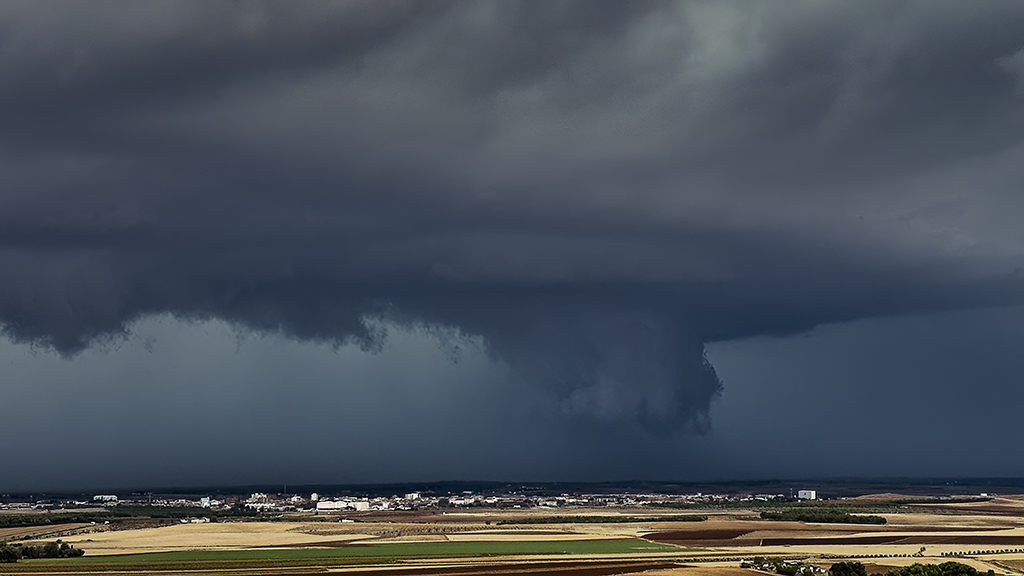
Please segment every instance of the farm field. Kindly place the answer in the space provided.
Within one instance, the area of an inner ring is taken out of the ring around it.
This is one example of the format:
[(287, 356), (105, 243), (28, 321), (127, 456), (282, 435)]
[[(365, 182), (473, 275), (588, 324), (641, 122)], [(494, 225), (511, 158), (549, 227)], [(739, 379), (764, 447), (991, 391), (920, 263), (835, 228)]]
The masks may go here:
[(0, 528), (0, 542), (7, 541), (12, 541), (50, 537), (56, 537), (75, 532), (90, 526), (89, 524), (54, 524), (52, 525), (20, 527)]
[[(196, 550), (137, 554), (126, 557), (135, 562), (167, 562), (235, 560), (274, 560), (348, 558), (441, 558), (556, 555), (621, 555), (625, 554), (677, 552), (677, 547), (639, 539), (602, 539), (604, 540), (524, 541), (387, 543), (362, 545), (348, 545), (331, 547), (277, 548), (226, 550)], [(68, 563), (115, 563), (124, 561), (126, 556), (93, 556), (75, 559)]]
[[(1019, 515), (1008, 513), (1000, 502), (998, 511), (988, 514), (974, 508), (923, 509), (911, 507), (904, 513), (887, 513), (885, 525), (831, 524), (760, 519), (752, 509), (708, 513), (706, 521), (671, 521), (680, 514), (661, 514), (643, 510), (623, 510), (617, 518), (606, 509), (577, 511), (554, 519), (551, 511), (488, 511), (447, 514), (399, 513), (363, 514), (350, 523), (307, 517), (292, 520), (181, 524), (136, 529), (88, 532), (90, 527), (62, 539), (87, 553), (84, 557), (58, 560), (24, 560), (16, 564), (0, 565), (0, 573), (41, 574), (217, 574), (225, 576), (348, 572), (362, 576), (452, 574), (557, 574), (591, 576), (644, 573), (656, 576), (752, 575), (756, 572), (739, 568), (741, 560), (759, 556), (801, 560), (824, 568), (841, 559), (862, 561), (875, 573), (917, 562), (941, 563), (952, 559), (1006, 576), (1024, 574), (1024, 506)], [(29, 543), (53, 541), (48, 534), (58, 526), (13, 529)]]
[(179, 524), (161, 527), (130, 530), (106, 531), (66, 538), (64, 540), (86, 551), (86, 558), (115, 554), (129, 554), (191, 550), (220, 550), (277, 546), (306, 546), (329, 542), (346, 541), (374, 537), (370, 534), (351, 533), (337, 534), (319, 534), (307, 531), (305, 524), (278, 522), (237, 522), (239, 523)]

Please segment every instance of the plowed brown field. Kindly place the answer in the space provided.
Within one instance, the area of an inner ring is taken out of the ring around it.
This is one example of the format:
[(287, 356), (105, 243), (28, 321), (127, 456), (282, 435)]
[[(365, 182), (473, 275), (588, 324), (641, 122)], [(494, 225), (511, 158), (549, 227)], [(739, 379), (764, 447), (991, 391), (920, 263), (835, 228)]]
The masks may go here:
[(0, 542), (38, 538), (43, 538), (51, 536), (65, 534), (83, 528), (91, 526), (90, 524), (55, 524), (53, 525), (24, 527), (0, 528)]

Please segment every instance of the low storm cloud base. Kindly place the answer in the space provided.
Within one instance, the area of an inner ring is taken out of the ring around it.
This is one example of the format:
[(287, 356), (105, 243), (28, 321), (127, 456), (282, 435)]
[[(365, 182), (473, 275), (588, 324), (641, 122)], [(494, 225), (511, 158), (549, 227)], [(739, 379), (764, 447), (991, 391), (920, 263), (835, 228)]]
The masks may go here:
[(73, 356), (99, 341), (124, 335), (134, 320), (164, 313), (186, 321), (222, 320), (245, 330), (380, 350), (390, 325), (434, 329), (458, 348), (460, 338), (480, 338), (491, 356), (534, 384), (554, 393), (565, 417), (635, 424), (652, 431), (703, 430), (721, 383), (703, 353), (707, 343), (803, 332), (823, 323), (1020, 302), (1024, 243), (1018, 216), (1024, 212), (1024, 6), (1017, 2), (858, 2), (485, 3), (329, 2), (307, 4), (194, 2), (155, 5), (109, 1), (42, 10), (36, 2), (7, 2), (0, 9), (5, 55), (0, 72), (0, 322), (14, 341), (36, 343)]

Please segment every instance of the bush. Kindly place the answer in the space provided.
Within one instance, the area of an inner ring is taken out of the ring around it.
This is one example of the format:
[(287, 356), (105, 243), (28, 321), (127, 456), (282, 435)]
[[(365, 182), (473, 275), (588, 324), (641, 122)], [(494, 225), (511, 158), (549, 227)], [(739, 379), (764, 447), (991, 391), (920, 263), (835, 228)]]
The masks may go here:
[(854, 561), (847, 561), (845, 562), (838, 562), (832, 565), (829, 571), (832, 576), (867, 576), (866, 568), (862, 563)]
[(0, 563), (10, 563), (17, 562), (20, 557), (20, 555), (16, 549), (12, 547), (7, 545), (3, 545), (0, 549)]
[(40, 546), (26, 545), (17, 545), (13, 546), (5, 545), (0, 549), (0, 562), (12, 563), (22, 559), (61, 558), (78, 557), (84, 555), (84, 551), (80, 549), (75, 548), (67, 543), (58, 540)]

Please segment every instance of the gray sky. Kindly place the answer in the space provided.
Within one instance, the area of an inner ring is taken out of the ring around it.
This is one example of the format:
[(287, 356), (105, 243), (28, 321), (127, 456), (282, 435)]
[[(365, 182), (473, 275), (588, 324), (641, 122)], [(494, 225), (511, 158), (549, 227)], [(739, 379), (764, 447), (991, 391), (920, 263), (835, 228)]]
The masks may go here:
[[(0, 434), (71, 451), (64, 461), (27, 455), (19, 469), (0, 472), (0, 487), (277, 481), (308, 482), (472, 478), (599, 479), (834, 475), (1022, 474), (1013, 462), (997, 459), (1018, 430), (1010, 409), (1019, 397), (1021, 317), (1024, 194), (1024, 6), (1017, 2), (724, 2), (630, 3), (554, 2), (92, 3), (24, 1), (0, 5), (0, 361)], [(936, 415), (965, 420), (961, 427), (939, 426)]]

